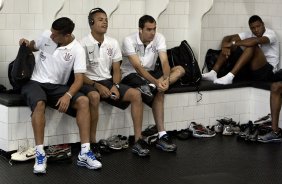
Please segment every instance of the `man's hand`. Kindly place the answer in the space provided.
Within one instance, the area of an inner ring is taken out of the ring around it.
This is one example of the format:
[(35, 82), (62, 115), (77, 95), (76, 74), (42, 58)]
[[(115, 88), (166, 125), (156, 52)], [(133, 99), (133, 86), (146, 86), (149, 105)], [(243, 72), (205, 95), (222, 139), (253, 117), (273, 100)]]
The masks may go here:
[(169, 87), (169, 77), (165, 78), (167, 79), (160, 79), (158, 83), (157, 88), (159, 92), (163, 92), (167, 90)]
[(114, 84), (110, 90), (111, 94), (113, 94), (111, 93), (115, 94), (115, 96), (114, 100), (118, 100), (120, 98), (120, 94), (119, 91), (115, 85)]
[(99, 93), (102, 98), (109, 98), (111, 94), (111, 91), (106, 87), (101, 84), (96, 83), (95, 85)]
[(22, 43), (25, 43), (27, 47), (28, 46), (29, 46), (30, 43), (29, 40), (23, 38), (19, 40), (19, 45), (22, 45)]
[(58, 105), (58, 111), (64, 113), (66, 112), (68, 108), (70, 103), (70, 99), (71, 99), (69, 95), (66, 94), (60, 98), (59, 99), (56, 105), (57, 107)]
[(227, 58), (230, 56), (231, 52), (231, 48), (229, 47), (223, 47), (222, 50), (222, 54)]

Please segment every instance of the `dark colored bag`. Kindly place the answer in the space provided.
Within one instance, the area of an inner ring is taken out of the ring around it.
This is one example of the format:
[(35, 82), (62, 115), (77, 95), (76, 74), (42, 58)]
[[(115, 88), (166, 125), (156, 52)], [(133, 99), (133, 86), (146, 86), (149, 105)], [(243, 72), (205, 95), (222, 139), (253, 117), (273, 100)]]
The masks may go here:
[(16, 59), (9, 64), (8, 71), (8, 76), (10, 83), (13, 87), (14, 90), (20, 90), (23, 85), (28, 81), (29, 81), (32, 75), (35, 64), (35, 58), (31, 50), (27, 47), (25, 43), (24, 43), (20, 46)]
[(185, 75), (178, 81), (180, 81), (180, 85), (199, 85), (202, 76), (201, 73), (199, 66), (192, 49), (186, 40), (183, 40), (180, 45), (173, 48), (167, 50), (167, 53), (170, 67), (181, 66), (185, 69)]

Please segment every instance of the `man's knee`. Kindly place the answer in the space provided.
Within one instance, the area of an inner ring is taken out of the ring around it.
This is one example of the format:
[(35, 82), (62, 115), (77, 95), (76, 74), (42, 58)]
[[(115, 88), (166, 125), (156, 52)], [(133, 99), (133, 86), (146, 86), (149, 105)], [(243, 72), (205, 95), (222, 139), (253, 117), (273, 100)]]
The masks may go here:
[(89, 101), (88, 97), (84, 96), (81, 96), (77, 98), (75, 102), (75, 108), (78, 109), (86, 108), (86, 110), (89, 106)]
[(125, 94), (125, 98), (128, 99), (129, 99), (130, 102), (134, 101), (138, 101), (142, 103), (142, 101), (141, 92), (139, 90), (132, 88), (130, 88), (130, 90), (129, 88)]
[(94, 91), (89, 93), (88, 92), (88, 96), (90, 103), (90, 104), (95, 106), (99, 105), (100, 101), (100, 96), (98, 92)]
[(34, 110), (39, 111), (45, 111), (45, 109), (46, 105), (44, 101), (40, 100), (42, 101), (39, 101), (37, 102)]
[(282, 93), (282, 82), (274, 82), (276, 83), (272, 83), (271, 88), (271, 92), (278, 93)]
[(179, 78), (182, 78), (180, 77), (184, 76), (185, 72), (185, 69), (181, 66), (176, 66), (175, 68), (175, 72), (177, 72)]

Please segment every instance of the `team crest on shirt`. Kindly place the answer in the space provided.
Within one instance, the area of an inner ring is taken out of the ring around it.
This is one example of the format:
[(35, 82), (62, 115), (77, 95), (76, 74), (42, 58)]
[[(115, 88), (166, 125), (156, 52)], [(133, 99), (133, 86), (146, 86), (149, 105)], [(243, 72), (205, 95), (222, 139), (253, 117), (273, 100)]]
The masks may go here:
[(72, 57), (71, 53), (67, 52), (66, 52), (64, 56), (64, 60), (66, 61), (70, 61)]
[(113, 48), (107, 48), (107, 53), (109, 57), (110, 55), (110, 58), (113, 54)]
[(153, 53), (157, 53), (157, 49), (156, 46), (152, 45), (152, 47), (151, 48)]

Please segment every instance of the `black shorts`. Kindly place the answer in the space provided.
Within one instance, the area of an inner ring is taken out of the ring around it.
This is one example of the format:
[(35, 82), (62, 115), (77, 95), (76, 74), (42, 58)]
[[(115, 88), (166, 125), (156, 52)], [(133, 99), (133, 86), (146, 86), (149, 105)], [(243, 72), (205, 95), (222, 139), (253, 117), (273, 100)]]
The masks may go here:
[[(130, 102), (126, 102), (122, 100), (125, 94), (130, 87), (127, 85), (123, 84), (119, 84), (119, 90), (118, 88), (120, 95), (120, 99), (118, 100), (114, 100), (110, 98), (111, 97), (104, 99), (106, 98), (101, 98), (101, 100), (106, 102), (111, 105), (112, 105), (121, 109), (125, 109), (129, 106)], [(90, 92), (93, 91), (99, 91), (96, 88), (91, 85), (83, 85), (80, 91), (86, 95)], [(101, 84), (109, 89), (111, 89), (113, 85), (113, 81), (109, 79), (110, 80), (106, 80), (96, 81), (97, 83)]]
[(251, 79), (254, 81), (273, 81), (274, 77), (273, 68), (273, 66), (267, 62), (264, 66), (257, 70), (253, 71), (251, 71)]
[[(139, 86), (145, 85), (150, 83), (150, 82), (142, 77), (136, 73), (131, 73), (123, 78), (121, 82), (124, 84), (128, 85), (134, 88), (141, 87)], [(157, 70), (153, 71), (149, 71), (149, 72), (154, 78), (158, 79), (163, 76), (163, 74), (161, 70)], [(142, 101), (149, 106), (152, 107), (153, 100), (151, 100), (142, 96)], [(154, 93), (153, 95), (155, 95)]]
[[(21, 94), (23, 95), (25, 100), (27, 104), (31, 109), (32, 113), (33, 112), (36, 106), (38, 101), (43, 101), (49, 106), (55, 109), (59, 109), (56, 105), (59, 99), (60, 98), (69, 90), (69, 86), (56, 84), (44, 83), (40, 83), (36, 81), (31, 80), (24, 85), (21, 90)], [(72, 97), (72, 98), (70, 102), (70, 106), (67, 111), (66, 113), (72, 116), (75, 116), (76, 112), (76, 110), (71, 107), (77, 99), (77, 98), (81, 96), (86, 96), (79, 92)]]

